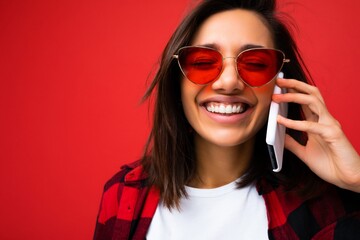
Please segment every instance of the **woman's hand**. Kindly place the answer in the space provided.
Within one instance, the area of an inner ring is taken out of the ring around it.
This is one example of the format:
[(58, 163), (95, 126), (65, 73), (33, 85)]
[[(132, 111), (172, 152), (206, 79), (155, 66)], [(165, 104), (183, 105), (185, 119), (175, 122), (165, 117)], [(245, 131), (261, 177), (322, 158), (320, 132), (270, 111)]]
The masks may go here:
[(285, 147), (291, 151), (297, 156), (316, 174), (324, 180), (340, 187), (360, 193), (360, 157), (343, 132), (339, 123), (328, 111), (319, 90), (315, 87), (300, 81), (292, 79), (277, 79), (277, 85), (288, 90), (286, 94), (273, 95), (274, 102), (292, 102), (300, 104), (304, 113), (305, 120), (298, 121), (278, 116), (278, 122), (288, 128), (308, 133), (308, 140), (305, 146), (300, 144), (290, 136), (286, 134)]

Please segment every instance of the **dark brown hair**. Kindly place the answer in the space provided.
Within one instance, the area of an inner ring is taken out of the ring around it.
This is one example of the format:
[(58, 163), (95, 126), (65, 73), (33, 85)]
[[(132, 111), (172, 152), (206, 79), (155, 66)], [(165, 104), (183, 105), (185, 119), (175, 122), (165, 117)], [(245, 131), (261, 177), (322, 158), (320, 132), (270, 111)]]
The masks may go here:
[[(209, 17), (217, 13), (234, 9), (243, 9), (252, 11), (258, 14), (264, 21), (273, 35), (273, 39), (276, 48), (282, 50), (291, 61), (283, 67), (283, 71), (286, 77), (298, 79), (305, 82), (310, 82), (311, 78), (305, 66), (290, 32), (288, 27), (280, 20), (279, 15), (276, 11), (276, 0), (204, 0), (186, 16), (173, 34), (163, 52), (158, 71), (144, 97), (146, 99), (154, 95), (154, 114), (153, 125), (142, 160), (143, 167), (149, 176), (149, 184), (155, 185), (160, 191), (163, 203), (169, 208), (178, 207), (180, 198), (186, 196), (185, 186), (196, 175), (196, 161), (194, 152), (193, 135), (191, 129), (183, 111), (180, 94), (180, 81), (182, 76), (178, 66), (173, 57), (179, 48), (191, 44), (192, 39), (203, 22)], [(281, 174), (273, 174), (265, 142), (266, 125), (257, 133), (254, 154), (251, 166), (248, 170), (239, 186), (244, 186), (261, 177), (269, 177), (279, 181), (290, 189), (295, 188), (302, 178), (309, 181), (303, 184), (305, 190), (311, 191), (308, 186), (317, 187), (313, 182), (318, 180), (315, 175), (310, 172), (306, 166), (289, 151), (285, 151), (285, 158), (293, 158), (285, 162)], [(303, 119), (299, 105), (290, 104), (288, 116), (292, 119)], [(306, 141), (302, 133), (290, 132), (292, 136), (302, 142)]]

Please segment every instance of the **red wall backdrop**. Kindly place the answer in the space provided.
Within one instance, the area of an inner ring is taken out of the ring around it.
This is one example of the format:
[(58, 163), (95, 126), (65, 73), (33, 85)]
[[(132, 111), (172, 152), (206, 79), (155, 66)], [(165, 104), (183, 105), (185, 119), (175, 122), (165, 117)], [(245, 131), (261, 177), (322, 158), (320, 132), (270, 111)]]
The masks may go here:
[[(64, 0), (60, 1), (38, 0), (0, 0), (0, 227), (0, 239), (91, 239), (104, 182), (117, 171), (122, 163), (132, 161), (140, 156), (149, 128), (147, 106), (138, 103), (146, 88), (146, 80), (156, 66), (157, 61), (166, 42), (183, 15), (193, 4), (193, 0), (143, 0), (139, 1), (127, 0)], [(341, 2), (322, 0), (281, 0), (280, 4), (297, 23), (298, 40), (303, 53), (332, 113), (339, 119), (345, 131), (359, 152), (360, 148), (359, 110), (359, 79), (360, 35), (359, 0), (346, 0)]]

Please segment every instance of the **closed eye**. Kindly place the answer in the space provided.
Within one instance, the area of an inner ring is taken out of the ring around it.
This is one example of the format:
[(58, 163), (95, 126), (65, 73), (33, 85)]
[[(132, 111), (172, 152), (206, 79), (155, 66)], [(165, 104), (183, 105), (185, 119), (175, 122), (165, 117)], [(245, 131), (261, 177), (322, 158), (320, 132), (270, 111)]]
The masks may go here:
[(205, 69), (209, 68), (213, 68), (217, 63), (218, 62), (212, 59), (196, 59), (198, 60), (194, 60), (190, 65), (195, 68)]
[(269, 67), (268, 62), (263, 60), (263, 59), (258, 58), (254, 58), (250, 57), (252, 58), (245, 58), (238, 62), (238, 67), (249, 71), (259, 71), (267, 69)]

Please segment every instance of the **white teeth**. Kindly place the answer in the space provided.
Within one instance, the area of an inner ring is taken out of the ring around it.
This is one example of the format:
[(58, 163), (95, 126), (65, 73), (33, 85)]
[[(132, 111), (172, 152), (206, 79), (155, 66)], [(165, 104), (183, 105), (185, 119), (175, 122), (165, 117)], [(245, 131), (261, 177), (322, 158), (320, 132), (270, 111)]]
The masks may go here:
[(225, 113), (226, 111), (225, 106), (224, 105), (220, 105), (219, 110), (220, 113)]
[(231, 114), (243, 112), (245, 109), (243, 104), (237, 105), (228, 105), (222, 104), (218, 105), (212, 104), (208, 104), (206, 108), (209, 112), (225, 114)]
[[(232, 112), (236, 112), (237, 110), (237, 106), (233, 105), (235, 106), (232, 106)], [(238, 107), (240, 108), (239, 105)]]
[(234, 112), (232, 111), (232, 107), (233, 106), (230, 105), (226, 106), (225, 110), (226, 108), (226, 113), (229, 113), (227, 114)]

